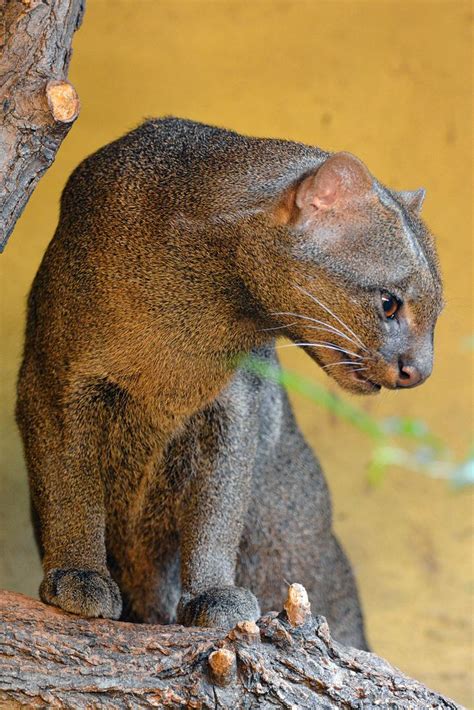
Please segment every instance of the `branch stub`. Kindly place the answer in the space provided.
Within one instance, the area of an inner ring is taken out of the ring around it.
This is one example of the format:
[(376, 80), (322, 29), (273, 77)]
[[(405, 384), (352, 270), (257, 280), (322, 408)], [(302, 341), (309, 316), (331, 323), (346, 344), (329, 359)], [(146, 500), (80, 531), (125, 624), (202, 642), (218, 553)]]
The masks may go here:
[(211, 653), (208, 659), (210, 670), (211, 678), (215, 684), (222, 686), (228, 685), (236, 674), (236, 656), (234, 652), (227, 649), (221, 648)]
[(292, 626), (300, 626), (306, 623), (311, 616), (311, 608), (307, 593), (303, 585), (296, 583), (289, 585), (287, 598), (284, 605), (285, 610), (289, 621)]
[(77, 93), (73, 86), (68, 81), (60, 80), (50, 80), (46, 86), (46, 94), (49, 107), (55, 121), (61, 123), (71, 123), (76, 119), (79, 113), (80, 105)]
[(234, 628), (229, 632), (228, 637), (229, 639), (234, 640), (245, 641), (250, 643), (260, 641), (260, 629), (254, 621), (246, 620), (238, 622)]

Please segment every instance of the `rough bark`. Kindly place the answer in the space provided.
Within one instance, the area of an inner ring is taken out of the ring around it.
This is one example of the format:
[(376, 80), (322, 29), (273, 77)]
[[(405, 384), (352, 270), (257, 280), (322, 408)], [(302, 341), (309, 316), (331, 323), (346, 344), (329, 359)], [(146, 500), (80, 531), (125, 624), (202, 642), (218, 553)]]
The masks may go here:
[(342, 646), (332, 640), (324, 617), (312, 617), (306, 605), (299, 614), (295, 608), (301, 589), (288, 602), (294, 617), (292, 626), (286, 611), (264, 615), (257, 624), (242, 621), (229, 634), (222, 630), (134, 624), (76, 617), (19, 594), (0, 592), (0, 707), (131, 708), (147, 707), (211, 709), (220, 708), (312, 708), (330, 710), (334, 708), (381, 708), (423, 710), (461, 707), (407, 677), (376, 655)]
[(79, 101), (75, 90), (67, 80), (73, 34), (81, 23), (85, 0), (6, 0), (0, 25), (1, 36), (0, 67), (0, 92), (2, 108), (2, 118), (0, 132), (0, 252), (4, 248), (15, 224), (42, 175), (53, 161), (59, 147), (79, 112)]

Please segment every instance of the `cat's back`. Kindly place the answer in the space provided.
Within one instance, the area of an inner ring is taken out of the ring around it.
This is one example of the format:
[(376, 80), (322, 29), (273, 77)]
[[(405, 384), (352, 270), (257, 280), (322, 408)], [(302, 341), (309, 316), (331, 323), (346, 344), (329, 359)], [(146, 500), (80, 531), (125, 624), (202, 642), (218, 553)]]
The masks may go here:
[(135, 189), (146, 190), (150, 188), (164, 190), (168, 184), (177, 191), (191, 181), (205, 167), (207, 173), (211, 173), (219, 163), (223, 152), (237, 154), (243, 150), (246, 142), (250, 140), (233, 132), (183, 119), (169, 117), (147, 121), (118, 139), (104, 146), (83, 160), (70, 176), (62, 195), (62, 207), (70, 211), (73, 207), (72, 200), (80, 193), (85, 200), (88, 196), (95, 204), (100, 196), (121, 188), (127, 183), (130, 192)]
[(304, 170), (313, 168), (326, 154), (315, 148), (290, 141), (249, 137), (228, 130), (181, 118), (167, 117), (147, 121), (129, 133), (102, 148), (84, 160), (72, 174), (64, 190), (61, 202), (61, 222), (81, 221), (92, 213), (96, 222), (102, 213), (119, 214), (123, 223), (130, 217), (136, 220), (139, 212), (141, 224), (161, 218), (170, 218), (177, 212), (191, 216), (207, 217), (222, 210), (229, 211), (259, 206), (276, 194)]
[[(135, 284), (146, 284), (153, 274), (160, 274), (173, 252), (177, 260), (181, 250), (189, 260), (189, 249), (202, 250), (202, 238), (192, 240), (187, 233), (193, 224), (206, 225), (205, 233), (212, 233), (214, 217), (235, 215), (242, 211), (260, 209), (270, 202), (305, 169), (310, 169), (320, 162), (325, 154), (315, 148), (289, 141), (244, 136), (232, 131), (184, 119), (168, 117), (148, 120), (130, 132), (100, 149), (81, 162), (71, 175), (62, 194), (58, 227), (42, 261), (30, 295), (30, 313), (40, 306), (49, 312), (66, 309), (67, 302), (73, 311), (79, 302), (116, 301), (118, 292)], [(173, 262), (168, 269), (177, 267)]]

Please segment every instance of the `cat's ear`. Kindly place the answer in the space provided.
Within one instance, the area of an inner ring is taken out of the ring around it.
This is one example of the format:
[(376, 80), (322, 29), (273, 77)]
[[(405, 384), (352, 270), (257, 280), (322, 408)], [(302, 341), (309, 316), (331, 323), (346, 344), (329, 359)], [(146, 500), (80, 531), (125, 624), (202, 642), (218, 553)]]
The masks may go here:
[(403, 191), (397, 192), (402, 201), (408, 208), (414, 210), (418, 215), (421, 211), (422, 206), (426, 195), (426, 191), (422, 188), (412, 191)]
[(318, 210), (327, 210), (342, 201), (347, 201), (367, 193), (372, 189), (373, 179), (363, 162), (348, 152), (340, 152), (331, 156), (319, 167), (317, 171), (304, 179), (297, 189), (295, 203), (300, 209), (311, 208)]

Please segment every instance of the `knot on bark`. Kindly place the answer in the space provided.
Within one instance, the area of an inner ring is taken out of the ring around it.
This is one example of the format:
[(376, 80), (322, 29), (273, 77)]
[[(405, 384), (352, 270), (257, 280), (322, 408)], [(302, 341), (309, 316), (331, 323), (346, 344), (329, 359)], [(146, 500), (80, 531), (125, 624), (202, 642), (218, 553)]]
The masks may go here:
[(239, 621), (236, 625), (229, 633), (227, 637), (229, 640), (236, 641), (241, 641), (249, 643), (260, 642), (260, 629), (254, 621)]
[(80, 107), (79, 98), (75, 89), (68, 81), (62, 80), (50, 80), (46, 86), (46, 96), (50, 110), (55, 121), (59, 123), (72, 123), (78, 116)]
[(301, 626), (307, 622), (311, 617), (311, 608), (307, 593), (304, 587), (301, 584), (296, 583), (289, 585), (287, 597), (284, 607), (289, 623), (293, 626)]
[(211, 680), (216, 684), (222, 686), (228, 685), (236, 675), (236, 655), (234, 651), (220, 647), (218, 650), (212, 652), (208, 659), (210, 670)]

